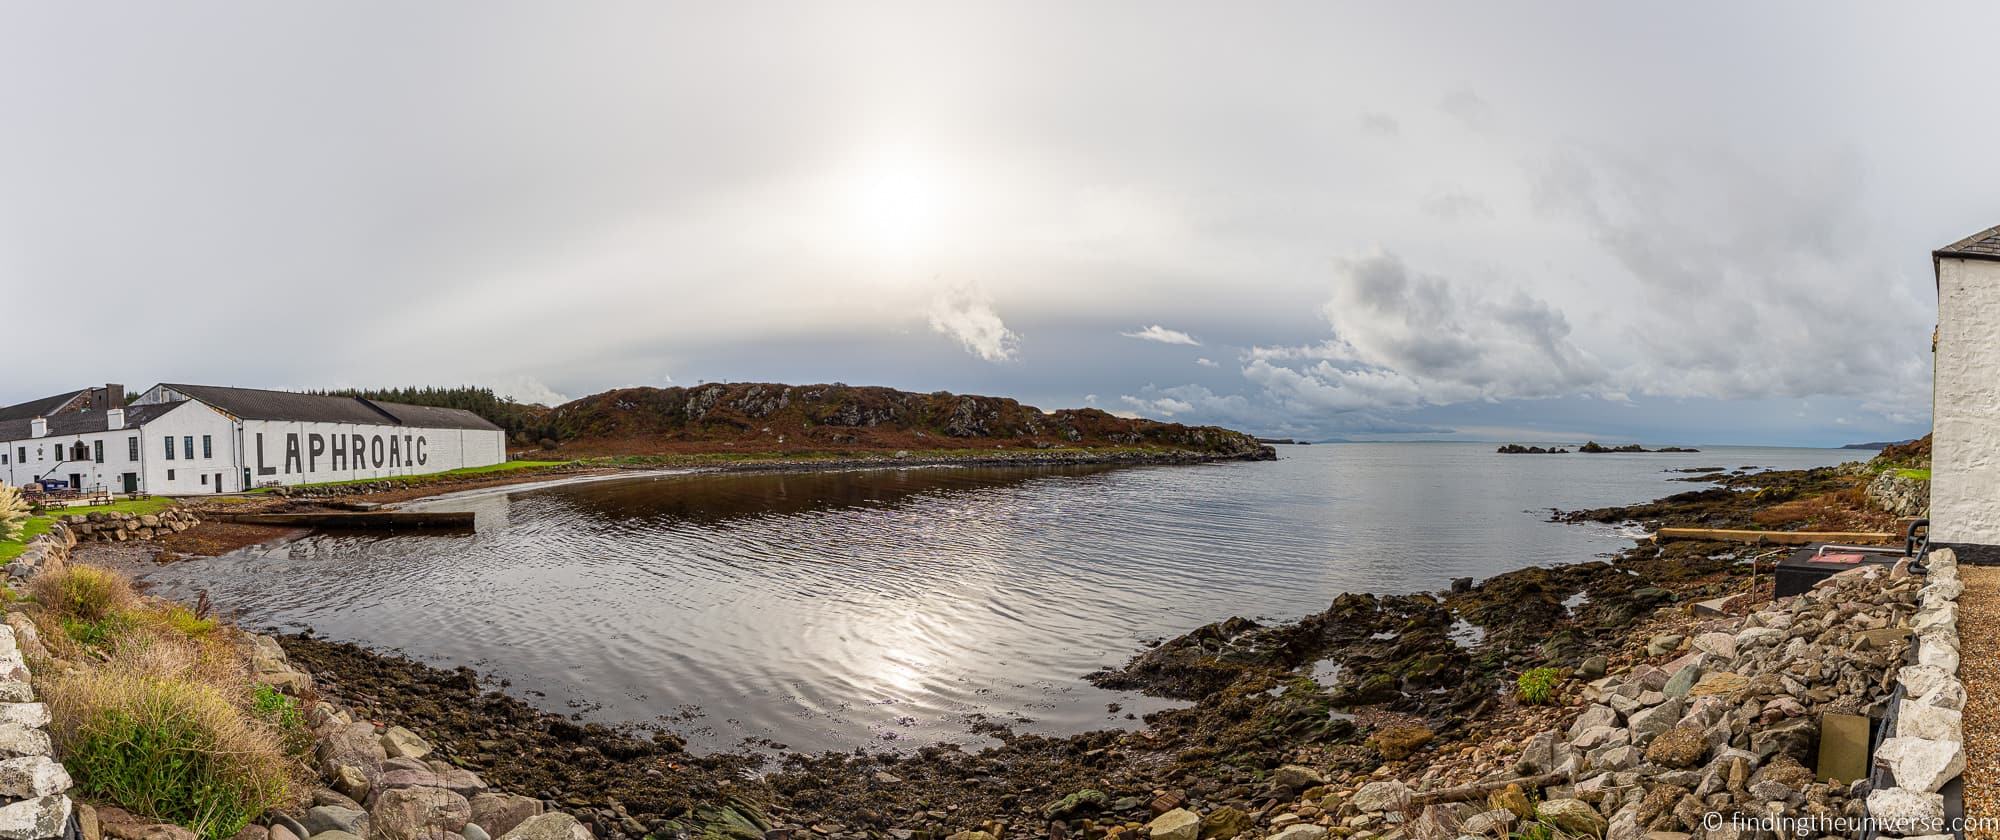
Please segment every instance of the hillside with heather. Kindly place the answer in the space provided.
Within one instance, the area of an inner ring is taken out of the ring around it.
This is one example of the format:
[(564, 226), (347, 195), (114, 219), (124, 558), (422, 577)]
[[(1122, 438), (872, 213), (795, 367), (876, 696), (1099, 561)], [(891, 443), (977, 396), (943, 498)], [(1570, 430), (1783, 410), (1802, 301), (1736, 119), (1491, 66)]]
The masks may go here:
[(518, 432), (516, 440), (571, 456), (678, 454), (705, 452), (822, 452), (826, 451), (1123, 448), (1180, 450), (1221, 457), (1268, 457), (1270, 451), (1245, 433), (1209, 426), (1200, 427), (1119, 417), (1097, 409), (1068, 409), (1049, 412), (1005, 398), (935, 392), (926, 394), (842, 384), (794, 386), (764, 383), (717, 383), (688, 387), (617, 389), (566, 403), (530, 420)]

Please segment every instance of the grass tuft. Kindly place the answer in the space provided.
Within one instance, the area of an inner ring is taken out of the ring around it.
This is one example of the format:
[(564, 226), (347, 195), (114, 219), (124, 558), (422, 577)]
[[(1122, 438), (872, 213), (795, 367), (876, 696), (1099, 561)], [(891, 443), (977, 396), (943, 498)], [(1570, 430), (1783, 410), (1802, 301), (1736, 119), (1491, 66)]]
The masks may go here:
[(112, 571), (88, 565), (68, 564), (43, 572), (29, 584), (30, 592), (47, 611), (60, 620), (96, 623), (104, 621), (116, 614), (128, 611), (136, 605), (137, 597), (128, 579)]
[(294, 804), (299, 764), (288, 754), (280, 734), (245, 715), (218, 686), (116, 665), (72, 672), (49, 680), (43, 693), (55, 720), (52, 732), (64, 763), (84, 796), (116, 804), (138, 814), (179, 824), (206, 838), (231, 838), (266, 810)]
[(1544, 666), (1530, 669), (1519, 675), (1516, 684), (1516, 698), (1525, 705), (1547, 705), (1554, 702), (1557, 688), (1564, 678), (1562, 669)]

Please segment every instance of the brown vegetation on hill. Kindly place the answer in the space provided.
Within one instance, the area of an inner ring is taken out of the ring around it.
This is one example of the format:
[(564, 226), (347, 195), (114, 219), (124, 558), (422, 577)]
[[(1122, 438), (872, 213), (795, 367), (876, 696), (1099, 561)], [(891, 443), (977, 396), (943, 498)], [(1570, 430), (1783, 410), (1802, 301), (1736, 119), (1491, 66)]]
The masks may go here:
[(1199, 427), (1119, 417), (1097, 409), (1070, 409), (1047, 412), (1012, 399), (937, 392), (922, 394), (886, 388), (838, 384), (794, 386), (764, 383), (718, 383), (687, 387), (617, 389), (549, 409), (519, 441), (570, 457), (728, 453), (788, 453), (1022, 449), (1137, 448), (1186, 451), (1216, 457), (1269, 458), (1272, 451), (1247, 434), (1212, 426)]

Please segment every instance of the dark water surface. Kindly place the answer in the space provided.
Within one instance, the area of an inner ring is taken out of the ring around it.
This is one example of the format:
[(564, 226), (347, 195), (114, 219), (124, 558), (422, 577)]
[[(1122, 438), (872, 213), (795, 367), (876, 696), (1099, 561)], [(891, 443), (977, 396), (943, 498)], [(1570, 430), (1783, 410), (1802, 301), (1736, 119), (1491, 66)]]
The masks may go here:
[(1528, 565), (1573, 562), (1628, 547), (1630, 535), (1610, 527), (1548, 524), (1546, 510), (1632, 503), (1702, 486), (1670, 482), (1679, 466), (1803, 468), (1865, 458), (1866, 452), (1722, 447), (1695, 454), (1495, 455), (1490, 444), (1383, 444), (1281, 446), (1279, 462), (1132, 468), (941, 468), (788, 474), (652, 476), (450, 496), (425, 508), (478, 512), (477, 534), (438, 536), (326, 535), (158, 568), (146, 577), (165, 594), (190, 597), (200, 589), (250, 627), (305, 628), (442, 665), (471, 665), (552, 710), (581, 710), (591, 719), (642, 722), (670, 716), (698, 748), (729, 749), (752, 737), (803, 749), (973, 741), (967, 715), (985, 714), (1032, 731), (1066, 732), (1134, 723), (1124, 715), (1161, 707), (1161, 701), (1089, 687), (1080, 676), (1131, 657), (1146, 639), (1173, 635), (1233, 614), (1284, 619), (1319, 611), (1339, 592), (1416, 592)]

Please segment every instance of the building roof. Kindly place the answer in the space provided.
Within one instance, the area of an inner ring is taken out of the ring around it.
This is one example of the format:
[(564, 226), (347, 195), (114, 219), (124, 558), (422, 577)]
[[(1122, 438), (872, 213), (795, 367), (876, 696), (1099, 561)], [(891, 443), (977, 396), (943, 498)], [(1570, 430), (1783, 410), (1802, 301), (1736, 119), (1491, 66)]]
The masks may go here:
[(242, 419), (396, 425), (432, 428), (449, 428), (497, 431), (501, 428), (472, 412), (459, 409), (427, 407), (378, 401), (355, 397), (228, 387), (162, 383), (162, 387), (201, 401)]
[(1934, 251), (1934, 259), (1947, 257), (1969, 259), (2000, 261), (2000, 227), (1992, 227)]
[[(58, 413), (47, 417), (48, 431), (47, 438), (108, 431), (108, 413), (101, 411), (76, 411)], [(123, 428), (134, 429), (180, 406), (180, 402), (131, 406), (127, 408)], [(0, 420), (0, 441), (22, 441), (32, 439), (32, 417), (16, 419)]]
[(45, 416), (65, 405), (88, 389), (79, 390), (42, 398), (0, 408), (0, 421), (25, 420), (40, 416)]

